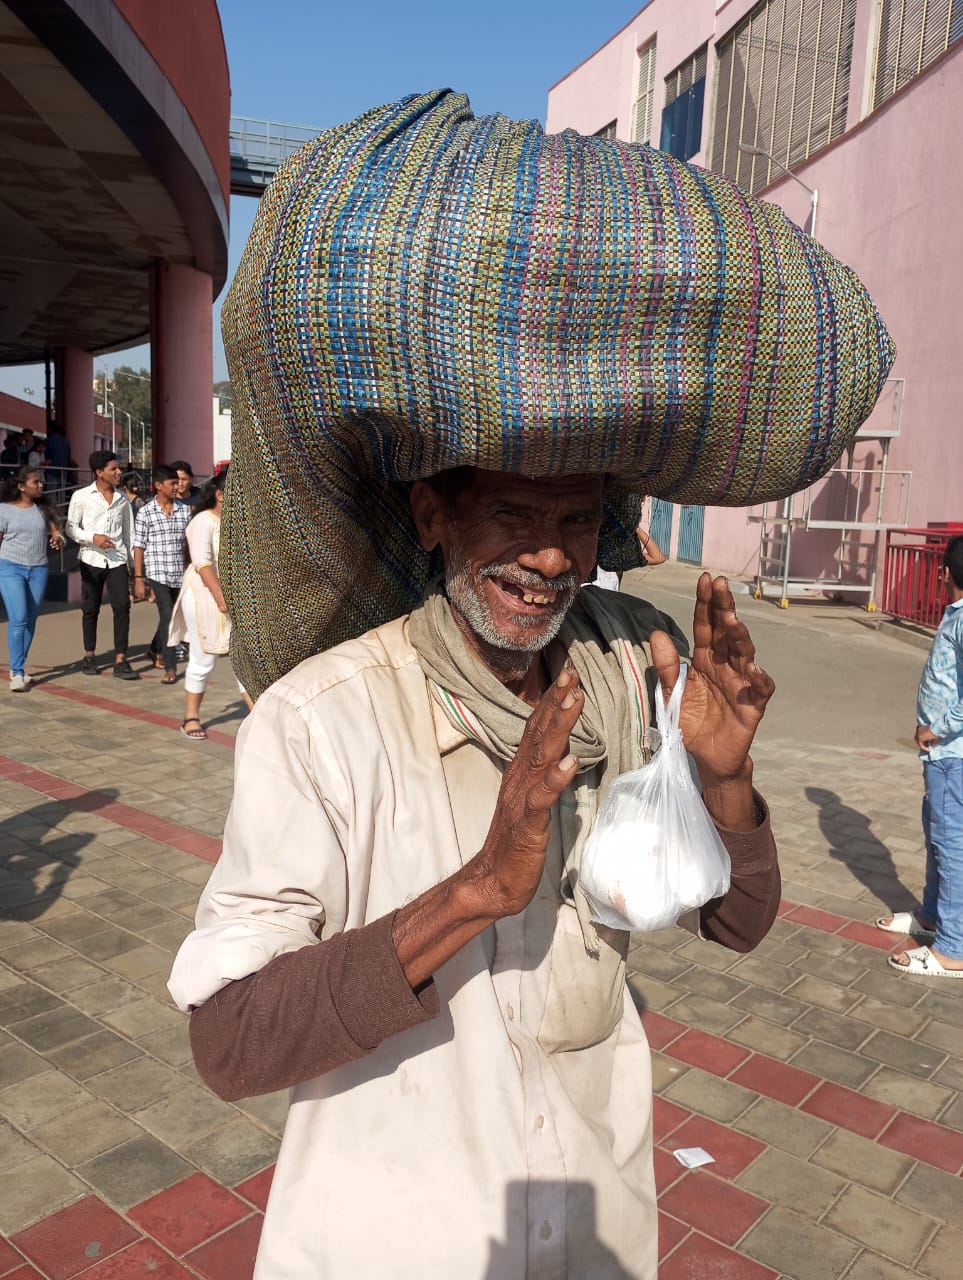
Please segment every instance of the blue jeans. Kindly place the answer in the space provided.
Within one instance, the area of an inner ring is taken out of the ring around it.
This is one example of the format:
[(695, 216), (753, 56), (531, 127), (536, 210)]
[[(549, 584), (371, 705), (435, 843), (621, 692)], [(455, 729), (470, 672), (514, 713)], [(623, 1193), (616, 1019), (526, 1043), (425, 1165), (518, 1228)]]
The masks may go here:
[(33, 638), (37, 619), (45, 592), (48, 574), (48, 565), (26, 566), (0, 559), (0, 592), (8, 617), (7, 637), (11, 674), (23, 674), (27, 655)]
[(937, 921), (936, 937), (932, 945), (940, 953), (950, 958), (963, 960), (963, 757), (945, 757), (940, 759), (924, 761), (924, 795), (922, 817), (926, 849), (926, 878), (922, 907), (923, 919)]

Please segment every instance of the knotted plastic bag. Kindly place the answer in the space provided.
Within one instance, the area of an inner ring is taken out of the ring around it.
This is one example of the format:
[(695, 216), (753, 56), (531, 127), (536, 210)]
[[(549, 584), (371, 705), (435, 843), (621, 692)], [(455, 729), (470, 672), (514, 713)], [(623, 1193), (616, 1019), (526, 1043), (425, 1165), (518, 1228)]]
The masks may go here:
[(606, 793), (581, 857), (580, 884), (597, 922), (620, 930), (653, 931), (674, 923), (682, 914), (726, 893), (730, 882), (730, 859), (703, 802), (693, 777), (679, 726), (680, 705), (688, 669), (685, 664), (667, 701), (659, 685), (655, 693), (656, 720), (661, 742), (649, 764), (616, 778)]

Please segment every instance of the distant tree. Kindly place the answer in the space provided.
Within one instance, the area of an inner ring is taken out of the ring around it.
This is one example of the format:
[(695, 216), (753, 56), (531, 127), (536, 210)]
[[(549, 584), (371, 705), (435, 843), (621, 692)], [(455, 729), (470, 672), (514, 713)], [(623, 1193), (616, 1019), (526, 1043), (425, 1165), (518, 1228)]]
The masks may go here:
[[(120, 433), (119, 438), (127, 442), (127, 414), (131, 415), (133, 447), (130, 453), (139, 460), (140, 448), (139, 422), (144, 422), (146, 455), (150, 456), (152, 441), (151, 388), (150, 371), (144, 368), (137, 370), (125, 365), (116, 368), (106, 381), (106, 396), (103, 373), (99, 372), (94, 382), (94, 399), (95, 411), (103, 414), (105, 403), (114, 405), (116, 423)], [(108, 407), (107, 416), (111, 413)]]
[(231, 409), (232, 393), (230, 379), (214, 382), (213, 393), (219, 400), (220, 409), (223, 411)]

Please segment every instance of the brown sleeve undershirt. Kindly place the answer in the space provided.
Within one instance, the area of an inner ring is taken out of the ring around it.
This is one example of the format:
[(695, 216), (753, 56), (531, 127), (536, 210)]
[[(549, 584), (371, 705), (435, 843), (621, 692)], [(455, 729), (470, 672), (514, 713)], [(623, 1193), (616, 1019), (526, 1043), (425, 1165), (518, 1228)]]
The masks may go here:
[(776, 916), (781, 894), (781, 879), (768, 807), (762, 797), (753, 791), (759, 824), (755, 830), (748, 832), (732, 832), (716, 826), (732, 863), (730, 889), (723, 898), (711, 900), (700, 910), (702, 936), (739, 953), (751, 951), (767, 934)]
[(392, 943), (394, 912), (368, 925), (275, 957), (261, 971), (230, 983), (191, 1013), (190, 1042), (199, 1074), (216, 1094), (229, 1101), (280, 1090), (321, 1075), (363, 1057), (385, 1039), (437, 1016), (440, 1002), (433, 981), (412, 992)]
[[(392, 943), (393, 913), (365, 926), (272, 959), (260, 972), (232, 982), (191, 1012), (190, 1041), (199, 1074), (216, 1094), (229, 1101), (276, 1091), (316, 1077), (363, 1057), (389, 1037), (436, 1017), (440, 1003), (433, 981), (412, 992)], [(718, 829), (732, 861), (732, 885), (725, 898), (712, 901), (701, 910), (703, 936), (731, 949), (748, 952), (762, 939), (774, 919), (780, 896), (780, 879), (768, 809), (756, 793), (761, 822), (756, 831), (741, 833)]]

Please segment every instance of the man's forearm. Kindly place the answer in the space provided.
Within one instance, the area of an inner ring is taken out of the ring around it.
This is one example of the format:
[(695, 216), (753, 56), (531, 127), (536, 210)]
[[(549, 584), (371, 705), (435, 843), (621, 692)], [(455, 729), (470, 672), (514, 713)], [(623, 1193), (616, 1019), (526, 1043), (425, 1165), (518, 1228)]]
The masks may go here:
[(387, 916), (368, 925), (276, 957), (258, 972), (229, 984), (191, 1012), (190, 1037), (197, 1070), (213, 1092), (230, 1101), (292, 1087), (360, 1059), (386, 1039), (436, 1016), (440, 1004), (431, 982), (415, 995), (398, 961), (391, 939), (393, 916)]
[(479, 855), (463, 868), (398, 911), (394, 919), (392, 934), (394, 946), (406, 977), (415, 991), (441, 967), (502, 914), (493, 904), (485, 888), (485, 878)]
[(736, 832), (750, 832), (759, 827), (752, 784), (753, 768), (751, 759), (747, 759), (741, 775), (737, 778), (720, 781), (703, 778), (703, 800), (710, 815), (720, 828)]

